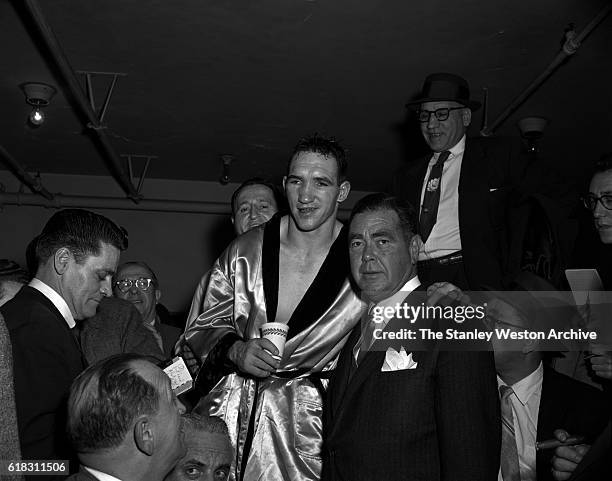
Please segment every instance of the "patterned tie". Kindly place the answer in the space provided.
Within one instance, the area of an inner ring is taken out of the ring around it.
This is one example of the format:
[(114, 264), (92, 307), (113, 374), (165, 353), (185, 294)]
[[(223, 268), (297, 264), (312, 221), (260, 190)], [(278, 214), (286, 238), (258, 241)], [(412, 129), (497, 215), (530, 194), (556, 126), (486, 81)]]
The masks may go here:
[(430, 172), (429, 178), (426, 185), (419, 221), (419, 233), (424, 244), (431, 232), (436, 222), (440, 198), (441, 184), (441, 180), (444, 162), (449, 158), (450, 151), (442, 151), (439, 155), (437, 160)]
[(501, 401), (502, 433), (501, 460), (501, 470), (503, 481), (521, 481), (520, 475), (518, 453), (516, 442), (513, 418), (512, 406), (509, 398), (514, 392), (511, 387), (504, 385), (499, 386)]
[(361, 337), (355, 345), (353, 353), (357, 365), (362, 362), (372, 343), (373, 339), (373, 333), (376, 327), (380, 326), (383, 324), (374, 322), (373, 314), (373, 310), (376, 304), (371, 304), (368, 310), (367, 318), (365, 327), (362, 331)]

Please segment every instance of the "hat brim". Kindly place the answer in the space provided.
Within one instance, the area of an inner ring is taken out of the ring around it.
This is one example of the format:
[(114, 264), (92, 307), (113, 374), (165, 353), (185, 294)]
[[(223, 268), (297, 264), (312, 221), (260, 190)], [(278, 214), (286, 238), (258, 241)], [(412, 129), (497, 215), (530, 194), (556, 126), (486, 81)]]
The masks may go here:
[(474, 111), (478, 110), (481, 106), (481, 102), (473, 100), (470, 100), (466, 102), (459, 100), (455, 98), (441, 98), (424, 98), (411, 101), (404, 105), (409, 108), (427, 102), (436, 102), (451, 101), (459, 103), (470, 109)]

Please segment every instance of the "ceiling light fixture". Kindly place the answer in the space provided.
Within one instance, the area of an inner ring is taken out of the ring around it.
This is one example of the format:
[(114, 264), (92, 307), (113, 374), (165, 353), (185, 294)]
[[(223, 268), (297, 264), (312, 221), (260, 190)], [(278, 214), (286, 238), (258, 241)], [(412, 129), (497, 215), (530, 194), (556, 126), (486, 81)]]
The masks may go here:
[(57, 91), (53, 86), (43, 83), (30, 82), (21, 84), (20, 86), (25, 95), (26, 102), (33, 107), (33, 108), (28, 117), (28, 121), (35, 126), (39, 126), (44, 122), (46, 117), (42, 108), (47, 106)]
[(517, 123), (519, 129), (522, 137), (526, 140), (527, 144), (528, 152), (534, 154), (538, 152), (538, 142), (543, 136), (544, 130), (550, 121), (546, 118), (533, 116), (535, 117), (527, 117), (520, 119)]

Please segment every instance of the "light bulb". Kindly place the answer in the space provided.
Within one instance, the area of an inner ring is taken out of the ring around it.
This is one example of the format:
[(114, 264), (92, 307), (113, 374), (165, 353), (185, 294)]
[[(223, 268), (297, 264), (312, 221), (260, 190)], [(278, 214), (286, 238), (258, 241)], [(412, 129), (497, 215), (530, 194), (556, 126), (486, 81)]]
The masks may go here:
[(44, 121), (45, 120), (45, 116), (43, 112), (39, 107), (35, 107), (30, 113), (27, 119), (31, 122), (30, 123), (36, 126), (40, 126)]

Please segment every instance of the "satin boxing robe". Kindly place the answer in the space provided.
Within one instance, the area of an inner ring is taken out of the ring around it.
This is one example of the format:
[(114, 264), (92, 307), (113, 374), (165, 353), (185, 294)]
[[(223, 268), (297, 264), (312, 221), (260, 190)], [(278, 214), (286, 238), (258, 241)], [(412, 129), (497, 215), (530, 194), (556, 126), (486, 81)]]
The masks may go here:
[(220, 417), (226, 422), (236, 455), (231, 476), (237, 480), (319, 480), (321, 472), (322, 444), (322, 393), (338, 355), (364, 310), (363, 304), (352, 290), (347, 278), (349, 270), (346, 228), (339, 234), (315, 279), (288, 321), (289, 331), (284, 353), (278, 372), (265, 379), (256, 379), (242, 376), (227, 359), (227, 349), (238, 339), (245, 340), (261, 337), (260, 328), (265, 322), (275, 322), (277, 305), (279, 276), (280, 216), (276, 216), (265, 225), (251, 230), (234, 240), (213, 266), (202, 313), (185, 334), (186, 341), (203, 363), (197, 382), (207, 381), (212, 389), (195, 408), (195, 412)]

